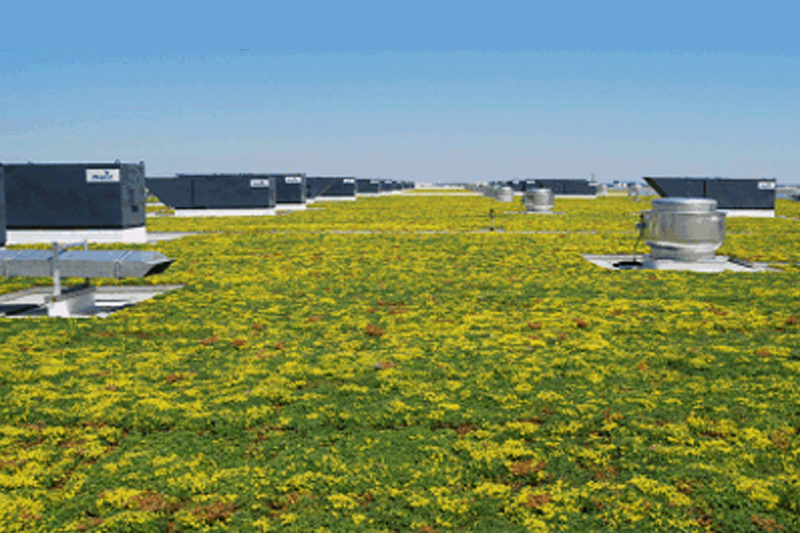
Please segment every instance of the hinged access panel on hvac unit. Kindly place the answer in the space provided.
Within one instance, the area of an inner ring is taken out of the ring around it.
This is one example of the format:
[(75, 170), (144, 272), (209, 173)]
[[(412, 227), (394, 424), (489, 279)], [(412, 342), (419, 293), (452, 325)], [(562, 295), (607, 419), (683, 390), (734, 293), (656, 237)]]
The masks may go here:
[(66, 164), (5, 164), (6, 217), (8, 229), (89, 228), (132, 228), (145, 226), (145, 204), (144, 163), (114, 163)]

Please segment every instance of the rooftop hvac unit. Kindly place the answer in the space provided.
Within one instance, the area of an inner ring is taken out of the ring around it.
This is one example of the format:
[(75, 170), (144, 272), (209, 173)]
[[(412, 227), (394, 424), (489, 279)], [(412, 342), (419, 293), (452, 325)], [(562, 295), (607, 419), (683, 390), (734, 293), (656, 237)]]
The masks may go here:
[(400, 192), (400, 184), (396, 180), (390, 179), (382, 179), (381, 182), (381, 194), (392, 194)]
[(10, 243), (48, 242), (58, 238), (85, 239), (100, 242), (146, 242), (144, 163), (113, 163), (41, 164), (5, 164), (6, 223), (9, 230), (7, 237)]
[(538, 213), (549, 212), (552, 208), (554, 204), (554, 195), (550, 189), (542, 188), (537, 189), (530, 189), (525, 192), (523, 198), (523, 202), (527, 212), (534, 213)]
[(530, 179), (525, 182), (525, 190), (540, 188), (547, 188), (551, 190), (556, 197), (563, 196), (577, 198), (595, 198), (598, 190), (594, 184), (585, 179), (540, 178), (538, 179)]
[(352, 177), (306, 177), (308, 197), (318, 200), (355, 200), (356, 196), (356, 179)]
[(358, 195), (373, 195), (381, 193), (381, 180), (377, 179), (356, 179), (356, 191)]
[(644, 180), (662, 197), (694, 197), (716, 199), (718, 208), (731, 216), (750, 216), (769, 217), (774, 216), (776, 179), (751, 179), (696, 177), (645, 177)]
[(165, 204), (175, 209), (178, 216), (256, 215), (274, 214), (277, 196), (275, 178), (269, 174), (179, 174), (170, 178), (146, 178), (147, 188)]
[(294, 173), (296, 174), (275, 174), (271, 175), (275, 180), (276, 204), (278, 209), (305, 209), (307, 191), (305, 174)]
[(525, 189), (526, 180), (515, 179), (515, 180), (506, 181), (504, 184), (510, 187), (514, 193), (522, 193)]

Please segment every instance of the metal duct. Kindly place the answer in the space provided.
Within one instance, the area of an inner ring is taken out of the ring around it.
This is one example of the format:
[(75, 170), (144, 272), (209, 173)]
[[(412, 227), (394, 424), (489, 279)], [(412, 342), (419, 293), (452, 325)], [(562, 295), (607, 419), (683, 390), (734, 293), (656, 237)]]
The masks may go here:
[[(133, 277), (144, 277), (165, 271), (173, 261), (159, 252), (128, 250), (68, 250), (58, 253), (57, 265), (61, 277), (88, 278), (112, 278), (117, 279)], [(0, 276), (9, 277), (23, 276), (28, 277), (49, 277), (53, 276), (54, 250), (10, 250), (2, 249), (0, 253)]]

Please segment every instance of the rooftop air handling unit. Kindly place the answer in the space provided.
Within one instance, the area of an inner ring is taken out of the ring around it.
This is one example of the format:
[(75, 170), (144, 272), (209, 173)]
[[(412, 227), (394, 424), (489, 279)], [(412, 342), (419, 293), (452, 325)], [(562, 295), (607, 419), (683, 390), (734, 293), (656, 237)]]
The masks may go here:
[(356, 179), (352, 177), (306, 177), (308, 197), (319, 201), (323, 200), (328, 201), (351, 201), (356, 199)]
[(270, 174), (274, 178), (276, 194), (276, 206), (277, 210), (304, 210), (306, 207), (306, 200), (307, 188), (305, 175), (300, 173), (293, 174)]
[[(0, 316), (7, 315), (8, 309), (13, 313), (44, 306), (48, 316), (71, 317), (91, 312), (95, 307), (95, 289), (88, 281), (93, 278), (111, 278), (115, 279), (144, 277), (162, 272), (174, 262), (159, 252), (132, 250), (89, 250), (87, 241), (77, 244), (65, 245), (53, 243), (51, 249), (12, 249), (0, 248), (0, 277), (51, 277), (53, 281), (52, 291), (34, 303), (10, 304), (0, 301)], [(5, 226), (3, 219), (5, 204), (3, 196), (3, 167), (0, 165), (0, 245), (4, 244)], [(84, 278), (84, 283), (74, 287), (62, 288), (62, 278)]]
[(356, 191), (359, 196), (374, 196), (380, 194), (381, 190), (381, 180), (377, 179), (356, 179)]
[(251, 216), (274, 215), (277, 197), (275, 179), (271, 174), (179, 174), (174, 177), (160, 178), (146, 178), (147, 188), (166, 205), (173, 208), (176, 216)]
[(512, 190), (514, 195), (523, 195), (525, 188), (526, 184), (526, 180), (515, 179), (505, 182), (505, 185), (509, 186)]
[(113, 163), (22, 164), (5, 164), (5, 185), (7, 240), (11, 244), (42, 243), (56, 241), (86, 240), (90, 242), (118, 242), (143, 243), (147, 241), (145, 222), (145, 192), (144, 163)]
[(525, 208), (528, 213), (545, 213), (550, 212), (554, 204), (554, 195), (550, 189), (542, 188), (532, 189), (525, 192), (523, 197), (523, 201)]
[(396, 194), (401, 192), (401, 188), (400, 184), (396, 180), (390, 179), (382, 179), (381, 182), (381, 194)]
[(776, 180), (772, 178), (757, 179), (706, 177), (645, 177), (644, 180), (662, 197), (696, 197), (713, 199), (717, 201), (718, 208), (729, 216), (774, 217)]
[(524, 191), (539, 188), (547, 188), (551, 190), (556, 197), (581, 198), (595, 198), (597, 194), (597, 189), (596, 184), (592, 183), (585, 179), (540, 178), (538, 179), (530, 179), (525, 182)]

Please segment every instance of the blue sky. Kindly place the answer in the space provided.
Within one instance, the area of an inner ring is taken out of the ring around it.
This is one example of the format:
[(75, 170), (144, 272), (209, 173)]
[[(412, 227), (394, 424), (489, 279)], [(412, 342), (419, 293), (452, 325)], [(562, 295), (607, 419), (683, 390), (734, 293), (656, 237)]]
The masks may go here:
[(592, 173), (603, 180), (639, 178), (644, 175), (775, 176), (785, 182), (800, 182), (800, 42), (795, 33), (800, 8), (790, 3), (680, 2), (385, 2), (205, 3), (79, 2), (34, 2), (4, 8), (5, 27), (0, 36), (0, 161), (145, 160), (149, 175), (212, 171), (301, 171), (312, 174), (373, 176), (432, 181), (546, 177), (587, 177)]

